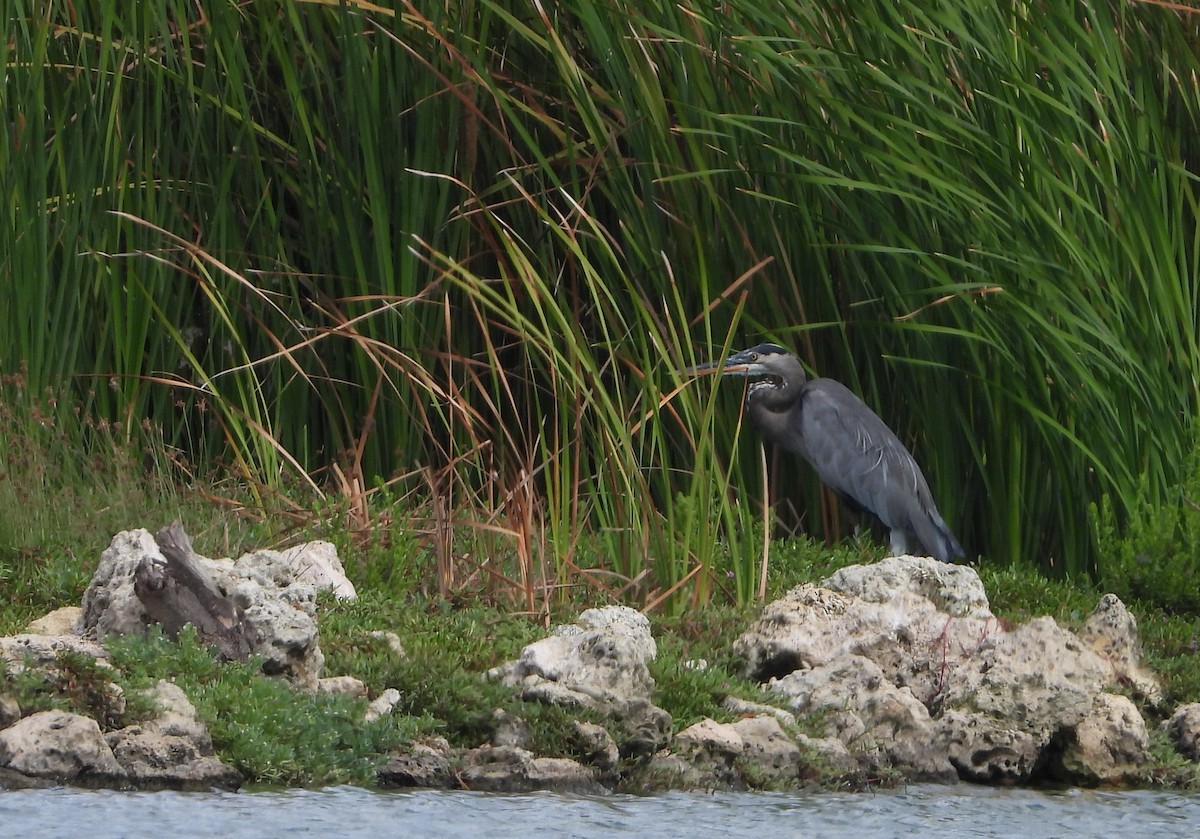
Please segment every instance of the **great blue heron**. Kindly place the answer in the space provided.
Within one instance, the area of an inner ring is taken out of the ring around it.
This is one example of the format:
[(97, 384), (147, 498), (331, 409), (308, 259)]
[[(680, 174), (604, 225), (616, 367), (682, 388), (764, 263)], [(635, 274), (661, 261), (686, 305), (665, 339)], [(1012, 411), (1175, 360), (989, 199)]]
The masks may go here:
[(776, 344), (763, 344), (733, 354), (723, 362), (711, 362), (687, 369), (688, 374), (716, 372), (729, 376), (751, 377), (746, 402), (751, 423), (769, 442), (801, 456), (813, 466), (821, 480), (845, 499), (877, 516), (889, 529), (892, 555), (909, 553), (909, 537), (914, 535), (930, 556), (949, 563), (965, 553), (939, 514), (921, 469), (899, 439), (865, 403), (841, 383), (827, 378), (808, 379), (798, 357)]

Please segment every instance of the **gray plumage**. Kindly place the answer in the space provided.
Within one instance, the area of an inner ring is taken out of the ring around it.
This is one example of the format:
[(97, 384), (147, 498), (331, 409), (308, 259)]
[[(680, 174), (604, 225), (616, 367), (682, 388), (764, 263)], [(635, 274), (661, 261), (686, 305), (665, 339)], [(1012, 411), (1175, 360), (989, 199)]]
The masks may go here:
[(930, 556), (949, 563), (963, 556), (963, 550), (937, 510), (925, 478), (911, 454), (874, 411), (846, 387), (835, 380), (820, 378), (809, 380), (798, 358), (779, 345), (764, 344), (732, 355), (722, 363), (713, 362), (689, 369), (690, 373), (719, 372), (723, 375), (753, 377), (747, 392), (747, 412), (754, 427), (768, 441), (798, 455), (810, 463), (824, 483), (847, 500), (876, 516), (889, 528), (892, 556), (909, 552), (909, 538), (914, 536)]

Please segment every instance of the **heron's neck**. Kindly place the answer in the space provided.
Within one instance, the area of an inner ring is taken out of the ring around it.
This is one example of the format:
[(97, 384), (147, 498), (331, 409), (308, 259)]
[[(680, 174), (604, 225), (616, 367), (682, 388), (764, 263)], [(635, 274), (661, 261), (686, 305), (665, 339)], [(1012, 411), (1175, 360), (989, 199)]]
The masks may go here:
[(751, 384), (747, 399), (748, 413), (751, 421), (761, 436), (773, 444), (807, 457), (799, 436), (790, 430), (792, 423), (798, 420), (798, 414), (801, 409), (800, 398), (802, 394), (802, 386), (790, 385), (772, 385), (764, 381)]
[(747, 403), (752, 409), (780, 413), (785, 412), (793, 408), (801, 394), (802, 387), (785, 381), (778, 383), (769, 379), (762, 379), (750, 383), (747, 395)]

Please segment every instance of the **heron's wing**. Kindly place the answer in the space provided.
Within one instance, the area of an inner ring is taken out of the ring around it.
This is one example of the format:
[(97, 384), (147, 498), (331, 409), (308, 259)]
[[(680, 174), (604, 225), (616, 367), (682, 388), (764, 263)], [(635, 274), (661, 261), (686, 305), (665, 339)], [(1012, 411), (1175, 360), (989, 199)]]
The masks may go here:
[(963, 555), (963, 550), (938, 512), (927, 483), (917, 463), (896, 436), (872, 410), (848, 389), (833, 380), (817, 379), (807, 385), (798, 407), (788, 412), (785, 427), (778, 429), (789, 443), (784, 444), (808, 460), (826, 485), (875, 515), (894, 532), (913, 532), (929, 554), (944, 561), (952, 561)]
[(801, 452), (828, 486), (852, 499), (891, 526), (910, 513), (913, 499), (923, 504), (930, 496), (925, 480), (915, 461), (896, 436), (869, 406), (837, 381), (825, 379), (811, 381), (805, 391), (801, 410), (794, 413), (795, 430), (803, 438), (805, 450)]

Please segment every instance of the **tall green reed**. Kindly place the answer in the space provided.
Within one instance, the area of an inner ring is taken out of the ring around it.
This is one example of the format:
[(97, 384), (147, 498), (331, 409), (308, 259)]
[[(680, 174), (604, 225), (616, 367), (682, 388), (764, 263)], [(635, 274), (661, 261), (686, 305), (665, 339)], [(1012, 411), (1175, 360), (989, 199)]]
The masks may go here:
[[(865, 397), (914, 449), (954, 530), (985, 561), (1035, 560), (1054, 572), (1084, 573), (1095, 561), (1086, 503), (1105, 494), (1122, 510), (1144, 484), (1156, 494), (1177, 480), (1196, 408), (1196, 20), (1158, 7), (1117, 2), (1044, 9), (979, 3), (752, 4), (515, 4), (494, 0), (378, 13), (361, 4), (75, 5), (71, 18), (55, 6), (15, 0), (18, 24), (6, 45), (5, 156), (6, 248), (0, 269), (16, 291), (0, 337), (2, 364), (25, 359), (37, 384), (78, 377), (101, 411), (130, 423), (150, 415), (205, 457), (226, 460), (279, 487), (298, 479), (358, 496), (379, 476), (416, 483), (428, 507), (443, 591), (481, 575), (514, 588), (529, 611), (581, 580), (645, 604), (702, 601), (719, 585), (742, 601), (757, 590), (764, 477), (779, 525), (836, 538), (847, 527), (810, 475), (773, 453), (764, 476), (754, 435), (741, 432), (738, 388), (684, 382), (673, 370), (763, 338), (792, 344), (815, 372), (841, 379)], [(451, 534), (466, 527), (486, 543), (469, 561), (454, 552)], [(582, 531), (600, 534), (603, 556), (583, 547)]]

